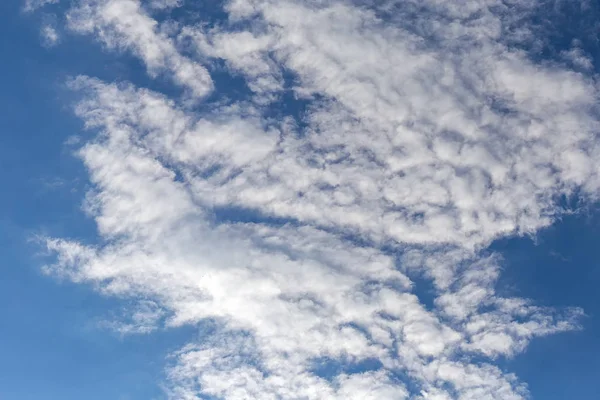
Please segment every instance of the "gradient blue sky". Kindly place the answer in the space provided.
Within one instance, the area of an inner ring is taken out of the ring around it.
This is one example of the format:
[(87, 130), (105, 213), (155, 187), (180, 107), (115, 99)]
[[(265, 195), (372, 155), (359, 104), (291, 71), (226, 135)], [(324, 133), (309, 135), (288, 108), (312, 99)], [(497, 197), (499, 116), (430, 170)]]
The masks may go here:
[[(158, 90), (170, 90), (164, 82), (156, 83), (146, 77), (143, 66), (132, 56), (103, 51), (91, 38), (61, 32), (61, 41), (55, 46), (45, 46), (40, 36), (40, 27), (48, 23), (61, 27), (61, 15), (57, 8), (31, 13), (23, 13), (21, 0), (5, 0), (0, 3), (0, 49), (3, 56), (0, 65), (0, 175), (3, 185), (0, 207), (0, 400), (58, 399), (101, 399), (134, 400), (166, 398), (161, 388), (164, 377), (165, 357), (199, 334), (196, 326), (160, 330), (148, 335), (122, 336), (100, 325), (130, 304), (125, 300), (101, 296), (88, 284), (81, 285), (41, 274), (41, 267), (48, 259), (34, 238), (38, 235), (73, 238), (89, 243), (97, 241), (95, 223), (81, 211), (82, 200), (90, 185), (87, 173), (81, 161), (72, 155), (74, 145), (65, 144), (71, 136), (83, 134), (83, 123), (71, 112), (75, 96), (63, 85), (69, 76), (85, 74), (109, 81), (125, 80)], [(533, 400), (596, 399), (600, 391), (600, 229), (600, 210), (589, 204), (576, 214), (564, 216), (552, 226), (541, 231), (533, 238), (508, 238), (495, 241), (490, 248), (502, 254), (502, 274), (497, 286), (499, 293), (534, 299), (536, 304), (559, 307), (570, 306), (582, 307), (587, 315), (581, 321), (582, 329), (535, 339), (525, 352), (507, 360), (501, 358), (498, 363), (527, 383)], [(554, 26), (550, 45), (535, 54), (540, 61), (552, 59), (576, 37), (583, 42), (582, 47), (596, 61), (600, 59), (596, 28), (590, 27), (590, 21), (600, 20), (600, 10), (596, 9), (566, 16), (561, 22), (548, 18), (547, 24)], [(225, 76), (216, 86), (235, 93), (236, 83)]]

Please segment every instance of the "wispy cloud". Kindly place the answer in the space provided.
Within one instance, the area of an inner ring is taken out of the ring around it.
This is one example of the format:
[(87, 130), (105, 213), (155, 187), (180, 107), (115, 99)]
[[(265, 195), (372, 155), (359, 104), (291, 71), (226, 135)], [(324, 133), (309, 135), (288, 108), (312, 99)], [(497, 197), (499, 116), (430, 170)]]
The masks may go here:
[(60, 0), (25, 0), (24, 5), (24, 10), (27, 12), (31, 12), (43, 7), (47, 5), (55, 4), (59, 3)]
[(69, 28), (78, 33), (92, 34), (110, 49), (127, 49), (135, 53), (145, 64), (149, 73), (153, 76), (163, 73), (170, 77), (175, 83), (189, 90), (193, 96), (200, 97), (206, 96), (212, 89), (212, 81), (206, 69), (202, 66), (178, 52), (172, 39), (158, 29), (157, 24), (141, 6), (140, 2), (135, 0), (86, 0), (79, 2), (68, 12), (67, 17)]
[(51, 25), (46, 24), (41, 29), (40, 34), (42, 38), (42, 42), (45, 46), (52, 47), (58, 44), (60, 40), (60, 37), (56, 29)]
[[(153, 326), (203, 325), (206, 335), (175, 353), (167, 370), (173, 399), (196, 399), (205, 394), (227, 399), (526, 399), (527, 386), (493, 364), (498, 357), (510, 357), (524, 350), (532, 338), (577, 328), (581, 310), (544, 308), (527, 299), (502, 297), (495, 289), (503, 260), (485, 249), (495, 238), (535, 233), (561, 214), (556, 200), (577, 190), (586, 200), (596, 200), (600, 189), (596, 108), (598, 93), (591, 77), (556, 64), (537, 64), (514, 42), (529, 43), (532, 34), (521, 16), (535, 12), (535, 2), (523, 1), (509, 8), (499, 1), (437, 2), (381, 2), (379, 7), (352, 1), (266, 1), (234, 0), (224, 3), (230, 19), (209, 27), (200, 22), (167, 31), (138, 0), (86, 0), (77, 2), (67, 14), (72, 31), (90, 35), (110, 49), (128, 50), (145, 64), (151, 77), (165, 76), (197, 98), (205, 98), (214, 88), (208, 69), (213, 60), (225, 61), (230, 73), (244, 78), (251, 95), (244, 99), (204, 103), (201, 107), (190, 107), (186, 97), (171, 97), (126, 83), (111, 83), (80, 75), (69, 84), (83, 96), (75, 112), (99, 136), (79, 149), (94, 186), (85, 203), (106, 242), (98, 248), (54, 237), (46, 242), (57, 258), (47, 271), (94, 284), (102, 293), (144, 300), (121, 331), (151, 332)], [(307, 105), (304, 114), (272, 118), (273, 107), (282, 107), (290, 92)], [(434, 304), (425, 305), (412, 278), (418, 276), (433, 281)], [(318, 372), (320, 359), (339, 366), (331, 377)]]

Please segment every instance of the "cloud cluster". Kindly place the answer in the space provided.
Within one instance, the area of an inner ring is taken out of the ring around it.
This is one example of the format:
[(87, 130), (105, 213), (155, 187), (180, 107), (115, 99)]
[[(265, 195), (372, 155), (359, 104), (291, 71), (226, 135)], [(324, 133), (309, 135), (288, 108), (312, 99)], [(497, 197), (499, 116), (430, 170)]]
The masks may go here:
[[(94, 35), (98, 40), (110, 49), (126, 49), (132, 51), (146, 66), (149, 74), (154, 77), (163, 74), (170, 77), (174, 83), (190, 91), (191, 95), (202, 98), (212, 90), (212, 81), (208, 72), (203, 66), (181, 54), (175, 46), (172, 39), (158, 29), (156, 21), (150, 17), (137, 0), (109, 0), (85, 0), (76, 3), (67, 15), (69, 28), (77, 33)], [(152, 6), (166, 8), (170, 6), (175, 6), (177, 2), (152, 2)]]
[[(83, 95), (75, 113), (98, 135), (79, 149), (94, 187), (85, 200), (103, 241), (96, 246), (54, 237), (46, 242), (57, 258), (47, 271), (97, 286), (105, 294), (142, 300), (121, 332), (150, 332), (157, 323), (169, 327), (195, 323), (203, 329), (202, 337), (174, 354), (168, 367), (169, 393), (173, 399), (346, 399), (524, 399), (528, 390), (515, 376), (494, 366), (493, 360), (523, 351), (532, 338), (576, 328), (581, 309), (546, 309), (526, 299), (500, 297), (495, 288), (503, 260), (484, 249), (495, 238), (536, 232), (560, 215), (560, 197), (577, 194), (593, 202), (599, 190), (598, 91), (593, 78), (559, 63), (536, 64), (524, 49), (533, 37), (523, 15), (536, 12), (536, 2), (470, 1), (455, 3), (435, 0), (371, 2), (332, 0), (230, 0), (223, 5), (229, 19), (213, 24), (177, 24), (152, 18), (157, 3), (132, 0), (85, 0), (76, 2), (67, 14), (71, 31), (90, 35), (110, 49), (128, 50), (144, 63), (151, 77), (166, 76), (186, 93), (181, 97), (80, 75), (68, 84)], [(219, 98), (209, 71), (221, 62), (232, 76), (243, 77), (249, 95), (239, 99)], [(425, 302), (415, 277), (431, 280), (434, 290), (432, 304)], [(575, 64), (586, 57), (575, 52), (564, 55)], [(210, 101), (190, 104), (189, 98), (206, 99)], [(166, 9), (180, 2), (163, 2)]]

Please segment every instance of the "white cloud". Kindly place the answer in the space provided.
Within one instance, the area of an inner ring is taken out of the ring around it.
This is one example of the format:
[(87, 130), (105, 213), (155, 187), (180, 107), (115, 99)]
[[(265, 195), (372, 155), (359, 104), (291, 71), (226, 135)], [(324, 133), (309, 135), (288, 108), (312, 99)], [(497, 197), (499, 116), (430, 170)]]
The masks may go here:
[[(200, 61), (224, 60), (230, 71), (245, 78), (252, 100), (204, 103), (201, 109), (188, 108), (186, 102), (128, 84), (106, 83), (86, 76), (73, 79), (70, 85), (84, 95), (75, 112), (99, 136), (79, 150), (94, 185), (85, 202), (105, 243), (97, 247), (60, 239), (47, 240), (58, 259), (47, 271), (95, 285), (102, 293), (150, 301), (150, 307), (135, 308), (122, 330), (148, 332), (163, 320), (166, 327), (195, 323), (212, 329), (176, 354), (169, 368), (171, 398), (196, 400), (201, 394), (233, 399), (524, 399), (528, 390), (516, 377), (493, 366), (493, 360), (522, 352), (532, 338), (577, 328), (581, 309), (547, 309), (525, 299), (501, 297), (495, 290), (502, 260), (483, 251), (492, 240), (514, 234), (531, 234), (552, 223), (561, 211), (555, 200), (578, 189), (590, 202), (598, 196), (597, 90), (590, 77), (556, 66), (538, 65), (507, 43), (527, 36), (527, 26), (507, 39), (505, 31), (518, 29), (512, 11), (493, 0), (452, 3), (427, 0), (416, 15), (410, 2), (387, 2), (375, 10), (355, 2), (231, 1), (225, 7), (231, 19), (210, 29), (197, 24), (168, 35), (136, 0), (84, 0), (69, 12), (71, 29), (89, 34), (111, 49), (129, 49), (145, 63), (151, 76), (161, 73), (200, 98), (212, 91), (212, 80)], [(269, 107), (278, 106), (286, 89), (310, 104), (303, 119), (269, 117)], [(435, 300), (428, 308), (418, 297), (419, 288), (408, 278), (418, 274), (433, 282)], [(340, 372), (329, 378), (315, 373), (314, 364), (325, 357), (340, 365)], [(375, 359), (381, 367), (355, 374), (343, 366)], [(191, 39), (197, 55), (185, 55), (177, 45)], [(527, 13), (536, 7), (524, 2), (514, 8)], [(293, 88), (286, 87), (284, 75), (295, 76)], [(398, 16), (382, 19), (386, 8)], [(220, 211), (232, 218), (216, 218)]]
[(113, 319), (101, 321), (100, 326), (110, 329), (122, 335), (139, 334), (147, 334), (154, 331), (164, 316), (164, 312), (159, 305), (152, 301), (143, 300), (127, 309), (123, 310), (123, 315), (120, 315)]
[[(401, 29), (382, 28), (371, 12), (340, 4), (314, 9), (294, 3), (262, 3), (264, 18), (271, 28), (272, 49), (284, 65), (299, 76), (299, 90), (324, 94), (336, 102), (323, 104), (309, 115), (316, 130), (309, 135), (309, 144), (324, 154), (314, 167), (294, 164), (295, 154), (284, 154), (289, 164), (284, 173), (331, 175), (304, 180), (289, 178), (281, 198), (264, 198), (271, 185), (281, 186), (281, 175), (241, 187), (239, 178), (205, 191), (213, 193), (216, 202), (235, 202), (263, 209), (267, 213), (298, 218), (331, 226), (345, 225), (352, 229), (362, 229), (375, 238), (391, 236), (402, 242), (457, 242), (472, 246), (485, 244), (497, 236), (515, 232), (533, 232), (549, 223), (555, 210), (552, 196), (585, 182), (594, 194), (598, 185), (593, 153), (585, 150), (597, 127), (595, 117), (580, 108), (593, 104), (596, 95), (593, 85), (577, 74), (533, 65), (521, 53), (482, 39), (480, 46), (465, 46), (458, 55), (452, 48), (435, 51), (419, 43), (421, 39)], [(358, 200), (347, 207), (334, 200), (351, 191)], [(253, 167), (252, 176), (263, 173), (280, 160), (265, 160), (265, 166)], [(360, 165), (362, 182), (358, 183), (347, 164)], [(218, 38), (232, 35), (239, 40), (239, 33), (217, 33)], [(322, 184), (331, 185), (331, 191), (321, 191)], [(306, 194), (300, 199), (295, 194), (298, 190)], [(304, 208), (310, 201), (316, 210)], [(212, 40), (217, 44), (227, 39)], [(208, 184), (201, 181), (201, 190)]]
[(55, 4), (59, 3), (59, 0), (25, 0), (24, 9), (27, 12), (31, 12), (50, 4)]
[(570, 50), (561, 52), (562, 57), (567, 61), (571, 63), (576, 67), (585, 70), (593, 70), (593, 63), (591, 59), (581, 48), (577, 46), (577, 43), (574, 43), (574, 46)]
[(159, 10), (163, 10), (175, 8), (181, 6), (183, 2), (182, 0), (149, 0), (148, 3), (150, 8), (152, 9)]
[(44, 25), (41, 30), (40, 32), (41, 38), (42, 36), (42, 41), (45, 46), (52, 47), (56, 45), (60, 41), (60, 37), (57, 31), (53, 26), (49, 25)]
[(204, 97), (213, 89), (212, 81), (206, 69), (202, 66), (178, 52), (172, 39), (168, 37), (158, 29), (158, 23), (149, 16), (143, 9), (139, 0), (84, 0), (76, 4), (67, 15), (69, 26), (73, 31), (80, 33), (93, 34), (105, 45), (109, 48), (127, 49), (136, 54), (145, 64), (150, 74), (155, 77), (160, 73), (165, 73), (177, 84), (191, 91), (192, 95), (196, 97)]

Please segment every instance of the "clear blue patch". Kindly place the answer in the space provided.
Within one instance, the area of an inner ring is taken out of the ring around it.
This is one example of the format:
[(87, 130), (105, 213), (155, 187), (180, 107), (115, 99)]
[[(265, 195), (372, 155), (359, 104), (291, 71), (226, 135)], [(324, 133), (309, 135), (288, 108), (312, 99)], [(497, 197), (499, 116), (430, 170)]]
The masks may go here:
[(564, 216), (561, 221), (539, 233), (535, 239), (519, 238), (500, 240), (493, 244), (492, 248), (504, 256), (504, 270), (498, 285), (507, 294), (535, 299), (535, 304), (558, 307), (576, 306), (584, 308), (586, 315), (582, 320), (582, 330), (534, 339), (525, 353), (506, 363), (508, 369), (515, 372), (528, 385), (534, 399), (554, 400), (573, 399), (595, 399), (600, 391), (600, 316), (600, 303), (597, 296), (600, 283), (600, 250), (598, 243), (600, 236), (600, 208), (592, 208), (579, 214)]

